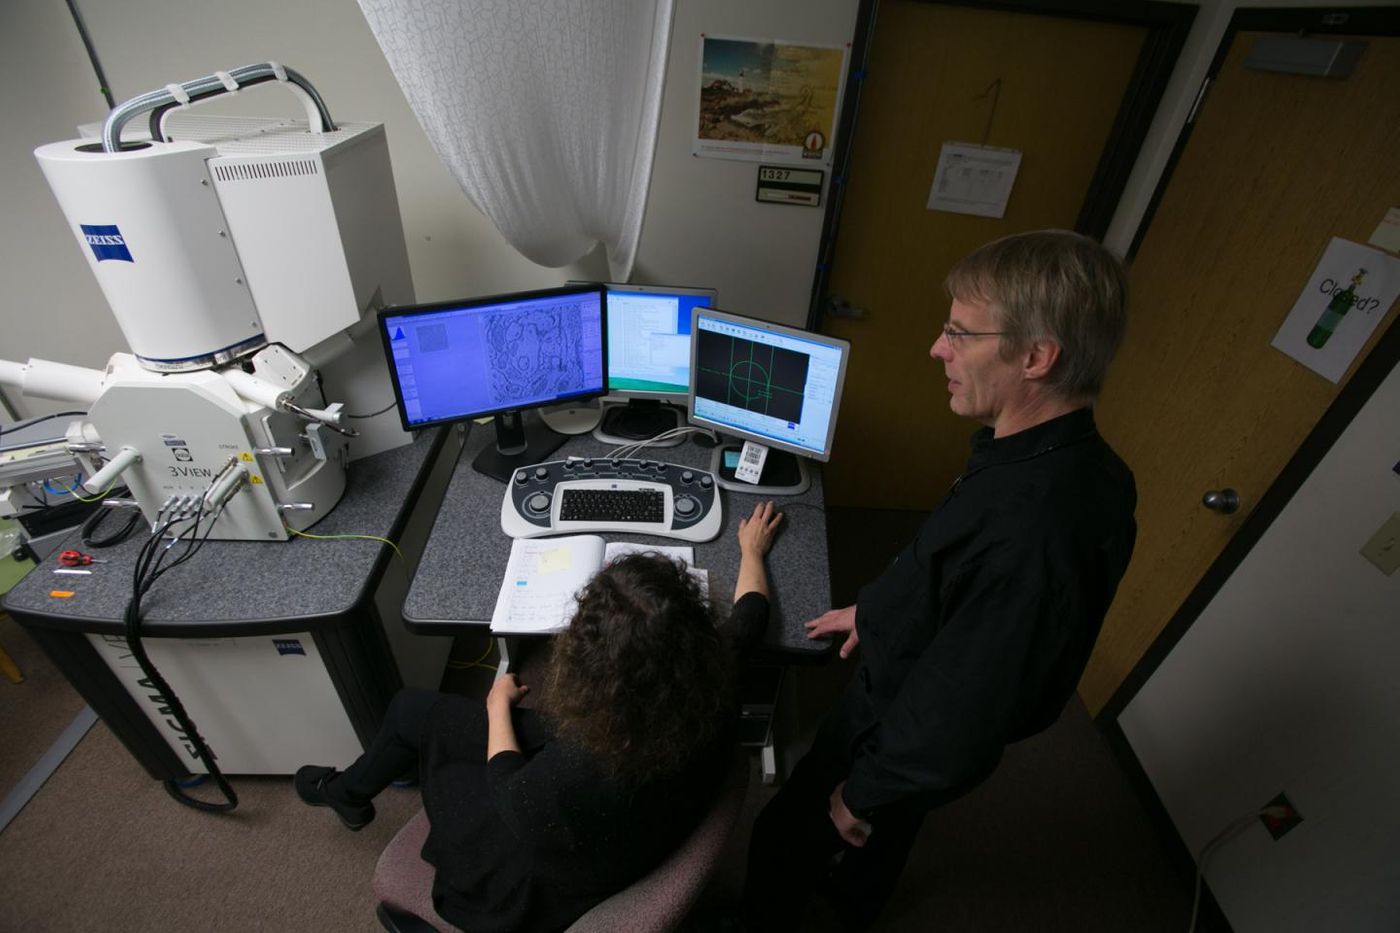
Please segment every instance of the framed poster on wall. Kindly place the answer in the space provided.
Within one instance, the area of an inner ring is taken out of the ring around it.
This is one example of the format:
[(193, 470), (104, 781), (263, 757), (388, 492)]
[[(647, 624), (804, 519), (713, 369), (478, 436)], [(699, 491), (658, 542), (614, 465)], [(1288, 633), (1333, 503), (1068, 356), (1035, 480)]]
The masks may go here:
[(702, 34), (696, 128), (692, 152), (696, 156), (783, 164), (823, 166), (831, 165), (832, 144), (843, 90), (849, 46), (812, 46), (773, 40), (717, 37)]

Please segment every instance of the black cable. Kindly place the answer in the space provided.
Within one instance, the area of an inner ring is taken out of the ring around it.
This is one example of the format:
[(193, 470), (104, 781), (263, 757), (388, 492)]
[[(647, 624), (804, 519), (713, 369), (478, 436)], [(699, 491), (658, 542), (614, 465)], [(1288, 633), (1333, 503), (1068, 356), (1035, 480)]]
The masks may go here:
[(99, 89), (109, 109), (115, 109), (116, 105), (106, 77), (84, 22), (74, 0), (67, 0), (67, 4), (80, 37), (87, 52), (89, 59), (99, 83)]
[(98, 507), (84, 522), (80, 530), (81, 541), (88, 548), (103, 548), (113, 546), (126, 540), (142, 523), (143, 515), (139, 509), (132, 509), (125, 523), (114, 532), (103, 538), (96, 537), (97, 530), (114, 509)]
[(196, 546), (198, 523), (203, 514), (203, 498), (195, 517), (191, 536), (184, 553), (168, 567), (160, 569), (166, 553), (156, 554), (163, 544), (164, 535), (182, 519), (170, 519), (155, 529), (138, 554), (133, 574), (132, 594), (125, 611), (126, 643), (134, 658), (184, 732), (185, 740), (192, 745), (196, 754), (225, 797), (225, 803), (203, 801), (183, 793), (173, 778), (162, 782), (168, 794), (177, 801), (192, 808), (208, 812), (227, 812), (237, 808), (237, 795), (215, 763), (212, 753), (177, 696), (150, 660), (141, 642), (141, 599), (159, 576), (192, 557), (207, 539), (222, 510), (214, 515), (203, 537)]
[(84, 416), (88, 413), (84, 411), (64, 411), (36, 417), (25, 421), (14, 424), (7, 428), (0, 426), (0, 437), (7, 430), (12, 433), (46, 421), (63, 417)]
[(814, 503), (796, 502), (785, 502), (774, 499), (774, 510), (781, 512), (791, 509), (798, 508), (806, 508), (825, 513), (827, 508), (823, 505), (818, 505)]
[(375, 417), (389, 411), (396, 407), (397, 401), (391, 401), (387, 406), (373, 413), (367, 414), (346, 414), (342, 417), (349, 419), (363, 419)]

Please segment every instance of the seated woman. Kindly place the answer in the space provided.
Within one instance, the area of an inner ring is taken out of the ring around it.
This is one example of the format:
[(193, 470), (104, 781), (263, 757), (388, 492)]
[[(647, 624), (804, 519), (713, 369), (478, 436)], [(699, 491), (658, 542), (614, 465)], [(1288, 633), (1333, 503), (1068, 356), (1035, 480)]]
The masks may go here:
[(406, 688), (391, 701), (383, 726), (368, 750), (343, 772), (313, 765), (298, 769), (294, 784), (304, 802), (333, 809), (349, 829), (358, 830), (374, 818), (373, 796), (417, 766), (430, 830), (421, 855), (436, 868), (432, 899), (441, 918), (471, 931), (561, 929), (656, 866), (687, 837), (711, 803), (731, 760), (737, 716), (737, 660), (760, 639), (769, 617), (767, 576), (763, 565), (782, 515), (763, 502), (739, 526), (740, 561), (734, 605), (726, 621), (717, 622), (691, 573), (656, 553), (629, 556), (606, 567), (583, 589), (571, 626), (557, 637), (537, 710), (517, 708), (529, 688), (510, 674), (497, 678), (485, 701)]

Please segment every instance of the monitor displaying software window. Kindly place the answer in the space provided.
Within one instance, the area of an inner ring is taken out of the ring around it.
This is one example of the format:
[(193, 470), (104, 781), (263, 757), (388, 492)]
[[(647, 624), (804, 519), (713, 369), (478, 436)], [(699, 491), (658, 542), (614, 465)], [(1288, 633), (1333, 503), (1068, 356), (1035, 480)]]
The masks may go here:
[(549, 405), (568, 399), (595, 397), (606, 392), (605, 297), (600, 286), (579, 286), (381, 310), (380, 328), (405, 429)]
[(687, 396), (690, 386), (690, 344), (692, 312), (696, 307), (712, 307), (717, 293), (713, 289), (607, 284), (608, 388), (610, 393), (629, 397), (681, 401)]
[(692, 319), (692, 390), (689, 401), (691, 422), (798, 455), (826, 462), (830, 455), (850, 344), (843, 340), (711, 309), (697, 309)]

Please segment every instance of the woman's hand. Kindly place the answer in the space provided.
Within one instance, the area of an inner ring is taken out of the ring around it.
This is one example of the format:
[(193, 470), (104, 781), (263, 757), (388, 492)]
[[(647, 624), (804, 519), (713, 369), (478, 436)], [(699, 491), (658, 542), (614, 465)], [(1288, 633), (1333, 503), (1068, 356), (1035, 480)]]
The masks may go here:
[(518, 703), (530, 691), (528, 685), (521, 684), (515, 674), (508, 673), (498, 677), (494, 682), (486, 699), (487, 712), (507, 712)]
[(767, 575), (764, 566), (764, 557), (771, 548), (783, 514), (775, 510), (771, 501), (756, 504), (751, 515), (740, 521), (737, 534), (740, 551), (740, 562), (736, 581), (735, 602), (751, 591), (767, 596), (769, 591)]
[(776, 511), (771, 500), (756, 505), (750, 517), (740, 520), (737, 535), (742, 556), (751, 556), (761, 558), (770, 551), (777, 529), (783, 518), (783, 513)]
[(494, 758), (499, 753), (509, 751), (520, 752), (510, 711), (529, 691), (529, 686), (519, 683), (515, 674), (503, 674), (495, 680), (486, 699), (488, 726), (487, 760)]

